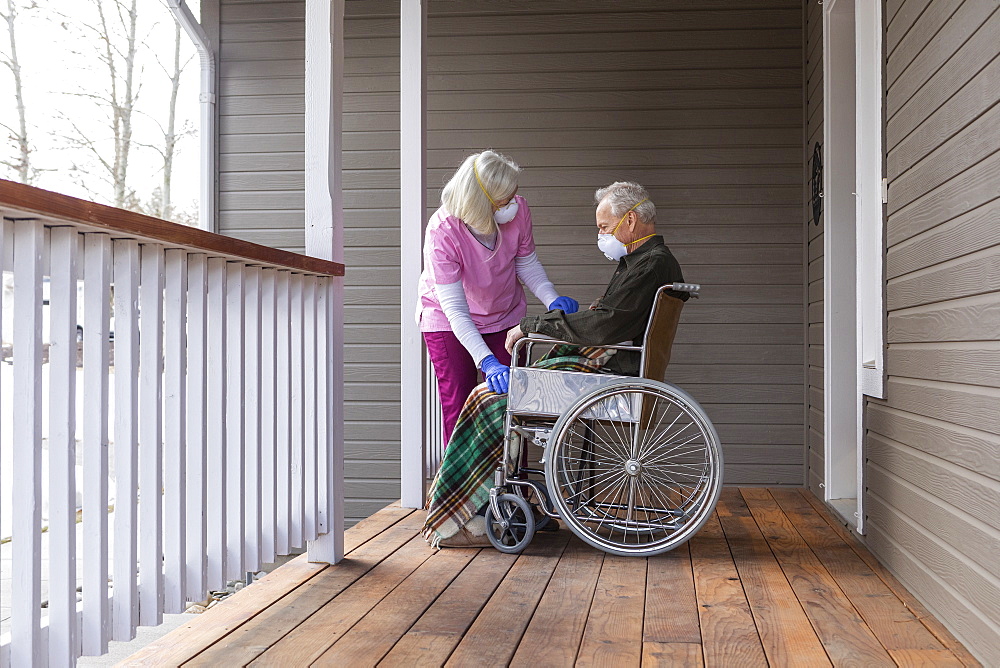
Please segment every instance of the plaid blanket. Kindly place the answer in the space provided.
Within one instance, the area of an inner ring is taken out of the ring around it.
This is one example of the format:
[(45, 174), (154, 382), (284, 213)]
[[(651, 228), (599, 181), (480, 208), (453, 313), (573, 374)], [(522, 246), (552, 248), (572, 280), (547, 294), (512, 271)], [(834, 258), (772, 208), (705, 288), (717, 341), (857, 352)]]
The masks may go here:
[[(421, 534), (435, 548), (442, 539), (453, 536), (489, 502), (489, 493), (494, 484), (493, 475), (503, 455), (504, 419), (508, 396), (491, 392), (484, 383), (475, 388), (464, 405), (439, 469), (431, 485), (427, 518)], [(586, 372), (598, 372), (616, 351), (599, 348), (586, 348), (563, 345), (557, 345), (533, 366), (537, 368)]]

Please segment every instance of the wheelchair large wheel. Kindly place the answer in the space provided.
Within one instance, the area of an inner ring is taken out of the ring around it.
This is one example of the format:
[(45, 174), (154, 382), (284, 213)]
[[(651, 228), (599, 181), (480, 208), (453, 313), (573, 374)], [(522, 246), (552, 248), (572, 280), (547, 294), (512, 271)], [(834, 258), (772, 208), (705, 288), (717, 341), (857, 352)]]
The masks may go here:
[(714, 509), (721, 489), (723, 465), (720, 441), (708, 417), (694, 399), (674, 385), (644, 379), (630, 379), (601, 388), (585, 396), (560, 417), (552, 431), (545, 458), (546, 483), (551, 500), (572, 531), (584, 541), (608, 553), (629, 556), (652, 556), (680, 546), (701, 528)]

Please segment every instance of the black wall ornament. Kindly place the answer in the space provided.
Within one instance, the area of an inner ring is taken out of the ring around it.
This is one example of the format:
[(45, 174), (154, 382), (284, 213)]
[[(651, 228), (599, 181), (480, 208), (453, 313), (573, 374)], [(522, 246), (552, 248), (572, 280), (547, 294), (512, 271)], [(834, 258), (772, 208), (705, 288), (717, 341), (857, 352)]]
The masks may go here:
[(812, 218), (814, 224), (819, 226), (823, 211), (823, 160), (822, 143), (815, 142), (811, 162), (811, 175), (810, 179)]

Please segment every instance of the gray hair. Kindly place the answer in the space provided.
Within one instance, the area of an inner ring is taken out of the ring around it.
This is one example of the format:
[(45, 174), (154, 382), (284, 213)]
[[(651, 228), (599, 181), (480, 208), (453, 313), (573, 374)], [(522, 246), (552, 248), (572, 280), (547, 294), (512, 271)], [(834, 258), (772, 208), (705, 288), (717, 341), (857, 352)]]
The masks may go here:
[[(650, 200), (648, 191), (642, 185), (632, 182), (616, 182), (595, 191), (595, 205), (599, 205), (606, 198), (609, 202), (611, 213), (617, 218), (621, 218), (634, 206), (639, 219), (643, 223), (651, 225), (655, 224), (656, 210), (654, 203)], [(643, 203), (636, 206), (639, 202)]]
[(442, 190), (441, 203), (448, 213), (460, 219), (477, 232), (484, 234), (492, 233), (497, 229), (493, 217), (493, 203), (504, 200), (514, 192), (521, 169), (512, 159), (490, 150), (468, 155)]

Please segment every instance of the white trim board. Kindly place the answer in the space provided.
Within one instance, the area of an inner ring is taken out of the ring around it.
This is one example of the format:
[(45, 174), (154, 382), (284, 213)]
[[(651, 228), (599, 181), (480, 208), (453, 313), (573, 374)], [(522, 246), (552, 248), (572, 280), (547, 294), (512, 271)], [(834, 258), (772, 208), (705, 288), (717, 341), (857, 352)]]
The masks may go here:
[(400, 4), (400, 203), (401, 342), (400, 393), (401, 441), (401, 506), (412, 508), (423, 508), (427, 467), (425, 452), (428, 428), (425, 422), (425, 404), (427, 392), (424, 373), (428, 365), (424, 351), (423, 340), (414, 316), (422, 264), (423, 235), (426, 222), (426, 74), (427, 0), (403, 0)]
[(857, 511), (846, 514), (859, 533), (864, 533), (863, 493), (864, 453), (863, 405), (865, 395), (884, 397), (884, 252), (883, 161), (882, 26), (881, 3), (864, 0), (826, 0), (823, 15), (824, 131), (824, 472), (825, 502), (837, 501), (840, 514), (852, 498)]

